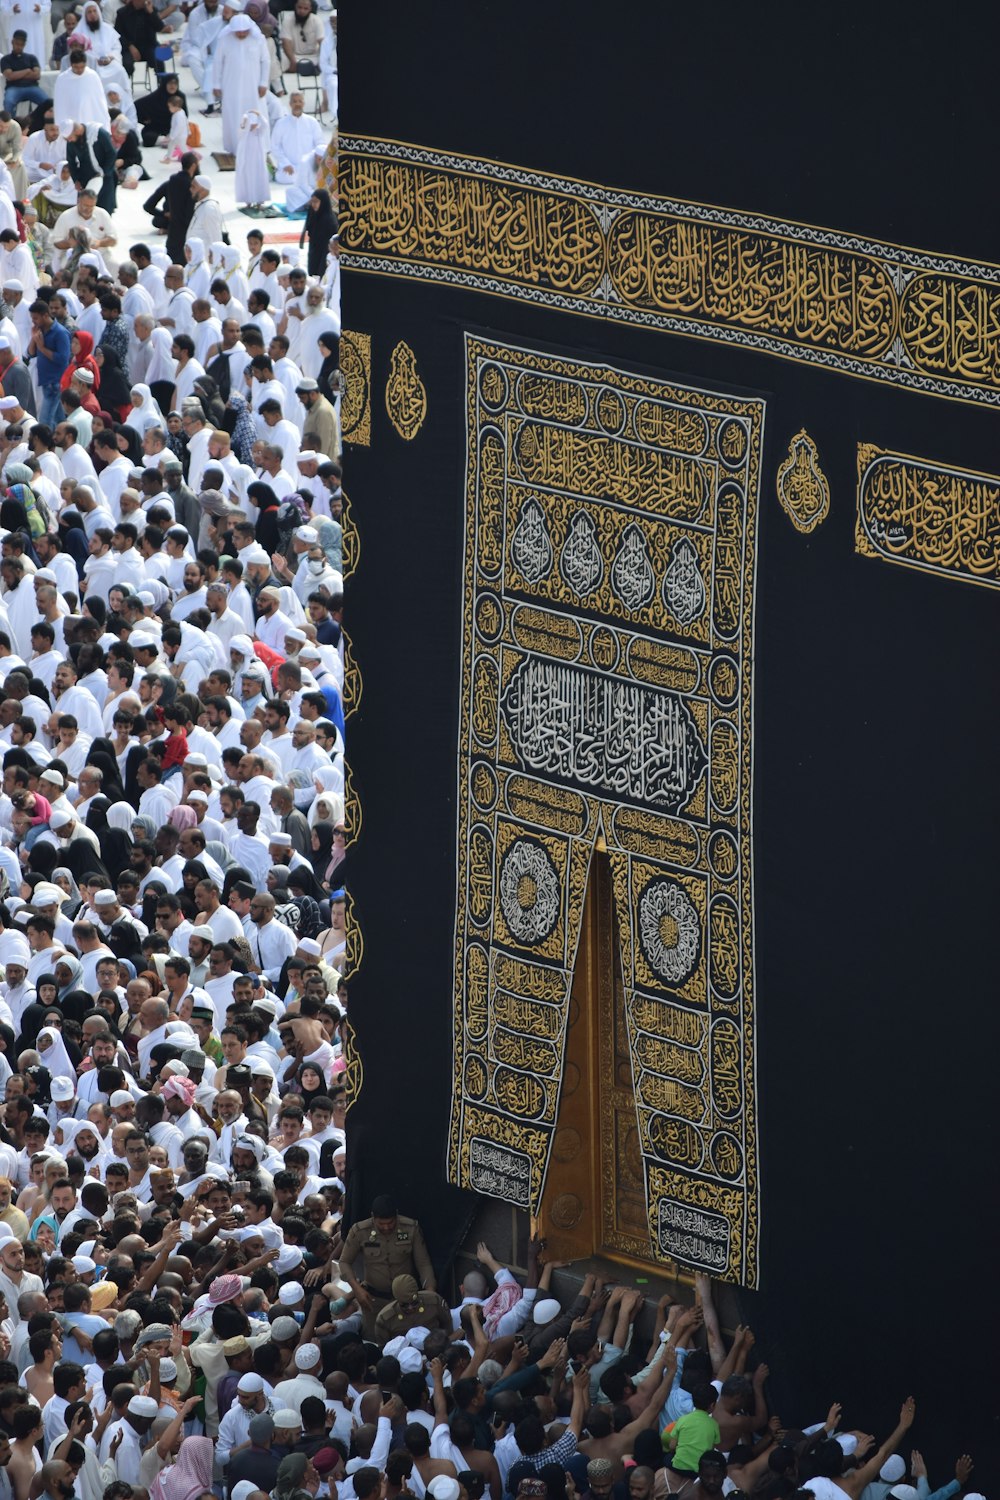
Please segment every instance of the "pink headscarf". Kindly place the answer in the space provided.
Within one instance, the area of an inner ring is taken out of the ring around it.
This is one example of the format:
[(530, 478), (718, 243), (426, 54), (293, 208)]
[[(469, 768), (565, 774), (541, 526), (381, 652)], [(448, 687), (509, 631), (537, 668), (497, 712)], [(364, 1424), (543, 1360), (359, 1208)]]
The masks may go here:
[(175, 1098), (182, 1098), (189, 1108), (193, 1105), (196, 1094), (196, 1086), (193, 1080), (179, 1075), (171, 1075), (163, 1086), (162, 1095), (164, 1099)]
[(168, 822), (180, 832), (193, 828), (197, 826), (197, 815), (194, 809), (188, 805), (178, 805), (172, 809), (168, 816)]
[(188, 1437), (182, 1444), (175, 1463), (163, 1469), (157, 1476), (150, 1489), (151, 1500), (195, 1500), (198, 1495), (211, 1489), (213, 1468), (214, 1441), (207, 1437)]
[(208, 1303), (213, 1308), (233, 1300), (242, 1293), (243, 1287), (242, 1278), (238, 1275), (231, 1273), (216, 1278), (211, 1282), (208, 1293)]

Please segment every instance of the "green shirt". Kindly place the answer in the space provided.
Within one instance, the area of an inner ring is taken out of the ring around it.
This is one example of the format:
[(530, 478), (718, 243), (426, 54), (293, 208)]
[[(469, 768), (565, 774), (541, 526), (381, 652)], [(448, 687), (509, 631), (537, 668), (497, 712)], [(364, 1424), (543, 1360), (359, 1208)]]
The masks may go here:
[(703, 1453), (719, 1444), (721, 1437), (720, 1429), (714, 1418), (705, 1411), (695, 1409), (679, 1417), (670, 1433), (665, 1434), (665, 1442), (673, 1442), (675, 1446), (673, 1465), (674, 1469), (693, 1473), (697, 1472), (699, 1461)]

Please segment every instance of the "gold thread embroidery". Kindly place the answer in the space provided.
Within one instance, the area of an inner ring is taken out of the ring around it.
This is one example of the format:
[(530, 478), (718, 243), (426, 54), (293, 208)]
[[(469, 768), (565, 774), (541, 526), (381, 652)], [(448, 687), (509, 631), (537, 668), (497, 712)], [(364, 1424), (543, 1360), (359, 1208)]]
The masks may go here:
[[(621, 1147), (650, 1206), (650, 1253), (753, 1286), (758, 1272), (752, 872), (750, 840), (752, 621), (763, 402), (671, 386), (611, 367), (467, 337), (467, 467), (454, 1004), (454, 1087), (448, 1174), (457, 1183), (537, 1212), (557, 1120), (572, 977), (594, 841), (602, 829), (611, 861), (638, 1120)], [(595, 465), (606, 488), (593, 491)]]
[(371, 335), (343, 330), (340, 342), (340, 366), (344, 384), (341, 406), (341, 441), (365, 447), (370, 446), (371, 438)]
[(414, 353), (404, 341), (400, 341), (393, 350), (390, 359), (390, 369), (385, 392), (386, 409), (395, 429), (404, 440), (410, 441), (416, 436), (423, 424), (427, 410), (426, 390), (418, 373)]
[(522, 302), (527, 300), (569, 312), (671, 331), (684, 337), (728, 343), (903, 388), (976, 403), (1000, 405), (1000, 268), (758, 215), (689, 202), (663, 199), (403, 143), (351, 136), (341, 141), (341, 243), (348, 270), (420, 280), (443, 281)]
[(956, 469), (933, 461), (887, 451), (870, 444), (858, 444), (858, 486), (855, 546), (857, 553), (968, 583), (1000, 588), (1000, 476)]
[(807, 535), (822, 523), (829, 511), (830, 493), (828, 481), (820, 466), (816, 445), (803, 428), (789, 443), (788, 455), (778, 469), (776, 484), (779, 501), (795, 528)]

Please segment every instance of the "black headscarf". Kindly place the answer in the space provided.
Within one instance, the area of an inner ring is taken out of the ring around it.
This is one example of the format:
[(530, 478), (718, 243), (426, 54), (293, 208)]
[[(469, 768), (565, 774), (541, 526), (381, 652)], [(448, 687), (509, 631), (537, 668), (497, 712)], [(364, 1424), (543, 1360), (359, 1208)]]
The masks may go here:
[(72, 559), (75, 565), (80, 579), (84, 577), (84, 566), (89, 556), (87, 539), (79, 511), (65, 510), (58, 516), (58, 533), (63, 549)]
[(131, 387), (122, 367), (117, 351), (106, 344), (102, 344), (101, 382), (100, 393), (101, 401), (114, 412), (130, 406), (130, 395)]
[(134, 427), (128, 426), (122, 423), (115, 423), (114, 431), (117, 438), (126, 440), (127, 446), (124, 455), (134, 467), (142, 467), (143, 455), (141, 437)]
[(271, 555), (279, 549), (280, 538), (277, 520), (277, 512), (281, 501), (271, 486), (262, 481), (255, 481), (247, 487), (247, 495), (258, 508), (259, 514), (255, 527), (255, 540)]
[(92, 798), (86, 816), (86, 826), (97, 835), (100, 846), (102, 860), (108, 869), (119, 871), (128, 868), (132, 841), (124, 830), (112, 828), (107, 822), (107, 813), (111, 803), (109, 797), (103, 792)]
[(102, 736), (93, 741), (87, 752), (86, 763), (101, 771), (102, 775), (101, 792), (111, 803), (126, 800), (119, 769), (113, 746), (110, 740)]
[(317, 377), (317, 381), (321, 394), (334, 404), (335, 398), (331, 383), (333, 374), (339, 369), (339, 340), (334, 333), (325, 333), (318, 336), (317, 343), (328, 351), (325, 355)]
[(300, 241), (300, 247), (308, 241), (307, 269), (310, 276), (322, 277), (326, 269), (330, 238), (337, 232), (338, 223), (329, 192), (324, 189), (315, 189), (312, 195), (318, 202), (318, 207), (314, 208), (310, 199)]

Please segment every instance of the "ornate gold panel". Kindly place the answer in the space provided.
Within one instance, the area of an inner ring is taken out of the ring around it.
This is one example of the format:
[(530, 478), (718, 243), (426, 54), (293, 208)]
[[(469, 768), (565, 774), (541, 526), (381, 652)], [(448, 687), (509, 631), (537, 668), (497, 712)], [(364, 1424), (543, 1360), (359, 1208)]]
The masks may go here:
[[(703, 1224), (706, 1263), (716, 1273), (752, 1286), (758, 1274), (752, 876), (750, 846), (752, 619), (763, 402), (670, 385), (622, 370), (467, 337), (467, 471), (454, 1022), (455, 1079), (448, 1162), (453, 1181), (545, 1215), (545, 1230), (565, 1251), (596, 1248), (645, 1260), (697, 1265), (687, 1196), (673, 1190), (674, 1178), (703, 1187), (731, 1218), (726, 1266)], [(593, 845), (602, 831), (609, 861), (591, 872)]]
[[(740, 347), (927, 394), (994, 406), (1000, 405), (1000, 268), (806, 225), (685, 201), (664, 199), (403, 143), (353, 136), (341, 140), (341, 248), (350, 271), (454, 284), (510, 299)], [(694, 472), (687, 465), (698, 439), (697, 422), (679, 419), (668, 395), (648, 399), (625, 421), (616, 398), (602, 393), (593, 404), (590, 443), (631, 430), (641, 443), (670, 450), (677, 474)], [(564, 429), (560, 445), (572, 449), (571, 429), (583, 425), (579, 392), (570, 378), (536, 380), (519, 399), (525, 418), (553, 415)], [(714, 452), (737, 468), (742, 464), (740, 424), (728, 426)], [(487, 373), (483, 404), (499, 412), (505, 400), (498, 377)]]
[(858, 489), (855, 550), (860, 554), (965, 582), (1000, 588), (1000, 476), (956, 469), (928, 460), (887, 451), (869, 444), (858, 445)]

